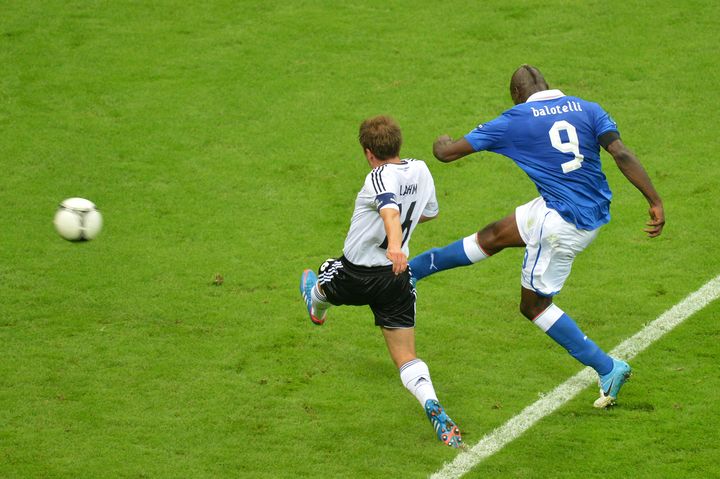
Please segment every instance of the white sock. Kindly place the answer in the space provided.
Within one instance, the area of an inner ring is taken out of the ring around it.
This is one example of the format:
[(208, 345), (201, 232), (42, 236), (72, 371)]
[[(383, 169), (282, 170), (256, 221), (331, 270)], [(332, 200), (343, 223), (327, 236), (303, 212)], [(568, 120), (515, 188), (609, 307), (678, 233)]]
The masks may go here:
[(317, 282), (311, 290), (311, 298), (313, 311), (317, 317), (321, 317), (324, 313), (331, 305), (327, 300), (326, 296), (321, 292), (320, 293), (319, 289)]
[(437, 400), (437, 396), (433, 387), (429, 372), (428, 366), (420, 359), (417, 358), (402, 365), (399, 370), (402, 383), (418, 400), (423, 408), (428, 399), (432, 399)]
[(477, 237), (475, 233), (463, 239), (463, 249), (468, 258), (472, 263), (476, 263), (480, 261), (489, 257), (485, 252), (480, 246), (477, 241)]

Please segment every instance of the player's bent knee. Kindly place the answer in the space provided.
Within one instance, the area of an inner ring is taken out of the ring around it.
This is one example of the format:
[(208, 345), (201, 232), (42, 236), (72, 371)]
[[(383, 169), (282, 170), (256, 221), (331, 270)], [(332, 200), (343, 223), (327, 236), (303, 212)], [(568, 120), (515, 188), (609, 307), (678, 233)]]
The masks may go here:
[(492, 223), (476, 233), (476, 240), (478, 244), (487, 255), (491, 256), (502, 250), (503, 248), (499, 243), (499, 231), (497, 227), (497, 223)]
[(524, 297), (519, 306), (521, 314), (531, 321), (537, 317), (552, 304), (552, 298), (537, 296), (529, 300)]
[(523, 303), (520, 303), (519, 308), (520, 313), (525, 317), (530, 320), (532, 320), (535, 316), (533, 313), (533, 309), (529, 307)]

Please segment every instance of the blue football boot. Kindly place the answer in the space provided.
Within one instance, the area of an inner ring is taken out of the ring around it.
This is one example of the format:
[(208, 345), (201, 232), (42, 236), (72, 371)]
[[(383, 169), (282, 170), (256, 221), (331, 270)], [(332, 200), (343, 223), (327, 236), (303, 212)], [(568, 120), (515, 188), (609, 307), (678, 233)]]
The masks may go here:
[(614, 405), (620, 389), (629, 378), (631, 374), (632, 370), (628, 363), (613, 358), (613, 368), (608, 374), (600, 376), (598, 381), (600, 388), (600, 397), (594, 403), (594, 407), (599, 408), (605, 408)]
[(437, 400), (428, 399), (424, 406), (426, 414), (436, 432), (438, 439), (445, 444), (454, 448), (459, 448), (463, 446), (461, 434), (459, 429), (447, 414)]
[(317, 325), (322, 325), (325, 321), (327, 311), (323, 311), (322, 316), (315, 316), (312, 304), (312, 290), (318, 279), (315, 273), (309, 269), (305, 269), (302, 274), (300, 284), (300, 292), (306, 306), (310, 318), (313, 323)]

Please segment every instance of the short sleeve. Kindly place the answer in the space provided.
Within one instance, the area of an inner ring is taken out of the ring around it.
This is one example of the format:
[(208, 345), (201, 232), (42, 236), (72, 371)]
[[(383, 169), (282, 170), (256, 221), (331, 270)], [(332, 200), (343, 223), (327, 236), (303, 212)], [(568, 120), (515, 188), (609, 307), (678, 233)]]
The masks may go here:
[(595, 136), (597, 140), (598, 138), (604, 134), (611, 131), (619, 132), (616, 122), (614, 120), (603, 108), (596, 104), (594, 104), (594, 120)]
[(388, 207), (399, 210), (396, 194), (388, 192), (376, 195), (375, 202), (375, 206), (378, 211), (384, 208)]
[(475, 151), (488, 150), (493, 148), (503, 137), (508, 127), (509, 119), (503, 115), (494, 119), (487, 123), (478, 125), (477, 127), (464, 136), (467, 141), (468, 141)]
[(431, 189), (431, 193), (424, 209), (421, 215), (430, 218), (432, 218), (438, 215), (439, 211), (439, 205), (437, 200), (434, 182), (430, 175), (430, 181), (429, 186)]
[(378, 211), (384, 208), (388, 208), (399, 209), (397, 198), (397, 181), (391, 170), (385, 169), (384, 165), (374, 169), (367, 175), (364, 187), (371, 201), (373, 208)]
[(439, 206), (436, 198), (434, 194), (433, 195), (426, 205), (425, 209), (423, 211), (422, 215), (428, 218), (432, 218), (438, 215), (439, 211)]

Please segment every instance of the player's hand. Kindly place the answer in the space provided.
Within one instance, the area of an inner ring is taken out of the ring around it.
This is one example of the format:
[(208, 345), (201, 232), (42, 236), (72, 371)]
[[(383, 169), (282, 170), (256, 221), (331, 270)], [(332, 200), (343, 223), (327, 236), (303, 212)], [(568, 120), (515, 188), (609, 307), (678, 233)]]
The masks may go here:
[(662, 232), (665, 223), (664, 210), (662, 205), (652, 205), (649, 210), (650, 220), (646, 223), (648, 227), (644, 229), (650, 238), (659, 236)]
[(392, 249), (387, 249), (386, 257), (392, 262), (392, 270), (395, 275), (399, 275), (407, 269), (408, 264), (407, 260), (407, 256), (399, 249), (396, 250)]

